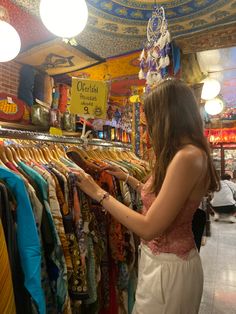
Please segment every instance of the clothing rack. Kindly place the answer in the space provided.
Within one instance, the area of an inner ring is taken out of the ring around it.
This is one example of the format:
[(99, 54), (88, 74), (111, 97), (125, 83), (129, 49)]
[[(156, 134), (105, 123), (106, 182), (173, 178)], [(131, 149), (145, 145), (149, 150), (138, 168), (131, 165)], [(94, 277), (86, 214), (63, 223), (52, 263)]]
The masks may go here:
[(133, 145), (118, 142), (104, 141), (106, 140), (96, 139), (83, 139), (74, 137), (50, 135), (50, 134), (36, 132), (13, 129), (0, 128), (0, 137), (5, 138), (15, 139), (26, 140), (34, 140), (48, 142), (53, 142), (62, 143), (83, 145), (109, 147), (115, 147), (120, 148), (127, 149), (131, 150), (132, 146)]

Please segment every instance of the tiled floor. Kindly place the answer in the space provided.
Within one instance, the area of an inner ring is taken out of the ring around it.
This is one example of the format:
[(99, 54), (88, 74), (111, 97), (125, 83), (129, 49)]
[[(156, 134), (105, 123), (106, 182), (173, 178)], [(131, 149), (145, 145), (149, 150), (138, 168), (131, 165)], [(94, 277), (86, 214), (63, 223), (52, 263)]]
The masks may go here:
[(201, 255), (204, 273), (204, 279), (205, 277), (203, 296), (199, 314), (236, 314), (236, 224), (232, 224), (227, 222), (212, 222), (212, 236), (207, 239), (206, 245), (201, 248)]

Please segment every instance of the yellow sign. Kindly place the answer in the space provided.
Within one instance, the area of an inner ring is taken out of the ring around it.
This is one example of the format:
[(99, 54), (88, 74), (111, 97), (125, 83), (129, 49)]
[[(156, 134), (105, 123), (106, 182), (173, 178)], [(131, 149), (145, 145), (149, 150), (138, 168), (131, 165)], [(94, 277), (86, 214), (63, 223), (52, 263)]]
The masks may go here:
[(106, 82), (100, 81), (95, 81), (76, 78), (72, 78), (72, 82), (71, 100), (70, 113), (77, 114), (85, 118), (95, 118), (106, 119), (107, 104), (108, 88)]
[(52, 127), (50, 127), (49, 134), (55, 136), (62, 136), (63, 134), (62, 135), (62, 130), (58, 128)]
[(18, 110), (16, 104), (12, 102), (10, 103), (6, 100), (8, 99), (1, 99), (0, 102), (0, 111), (4, 112), (2, 113), (11, 114), (16, 114)]

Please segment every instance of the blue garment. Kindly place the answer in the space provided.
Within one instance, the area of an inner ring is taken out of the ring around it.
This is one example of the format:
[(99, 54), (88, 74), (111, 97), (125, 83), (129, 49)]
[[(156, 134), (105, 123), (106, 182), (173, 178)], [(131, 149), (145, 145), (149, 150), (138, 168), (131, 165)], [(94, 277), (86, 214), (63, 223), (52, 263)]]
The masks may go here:
[(46, 181), (42, 177), (39, 173), (27, 165), (23, 162), (19, 162), (18, 165), (33, 179), (38, 186), (40, 191), (41, 196), (43, 200), (47, 200), (48, 198), (48, 194), (47, 196), (48, 190), (48, 185)]
[(25, 286), (36, 303), (40, 314), (46, 314), (44, 293), (41, 284), (41, 253), (39, 237), (31, 205), (27, 191), (23, 181), (19, 176), (4, 167), (0, 166), (0, 179), (4, 180), (13, 193), (16, 198), (17, 204), (16, 212), (17, 226), (17, 240), (21, 261), (23, 271), (25, 276), (24, 283)]
[(33, 67), (29, 65), (23, 65), (20, 71), (20, 77), (18, 91), (18, 95), (19, 99), (23, 100), (27, 105), (32, 106), (34, 101), (33, 92), (35, 76), (35, 71)]
[(34, 180), (38, 187), (42, 196), (44, 206), (49, 222), (49, 226), (53, 236), (54, 245), (50, 254), (50, 263), (48, 260), (48, 272), (50, 280), (52, 284), (52, 288), (54, 293), (56, 297), (56, 306), (59, 314), (63, 312), (63, 308), (66, 302), (68, 290), (67, 277), (67, 270), (64, 255), (62, 248), (61, 242), (57, 231), (55, 225), (51, 211), (49, 203), (48, 194), (48, 184), (46, 180), (36, 171), (27, 165), (23, 162), (19, 162), (18, 165)]

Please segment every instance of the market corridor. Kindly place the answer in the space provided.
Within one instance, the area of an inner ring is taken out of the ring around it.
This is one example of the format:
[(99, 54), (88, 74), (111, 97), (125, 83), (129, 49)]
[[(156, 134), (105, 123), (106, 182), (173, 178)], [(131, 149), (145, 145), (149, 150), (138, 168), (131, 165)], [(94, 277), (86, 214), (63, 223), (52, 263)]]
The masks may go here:
[(209, 239), (208, 237), (206, 245), (201, 248), (201, 255), (205, 279), (203, 296), (199, 314), (236, 314), (236, 224), (231, 224), (227, 222), (212, 222), (212, 235)]

